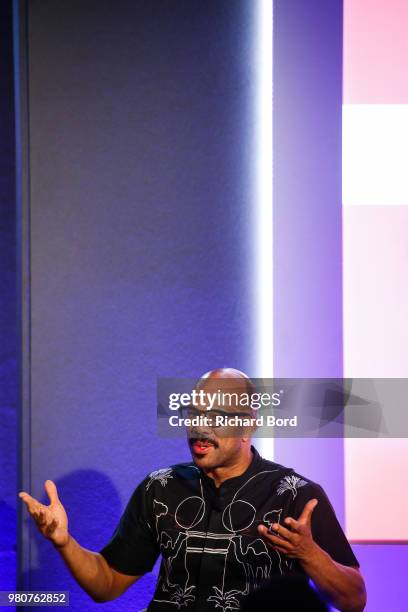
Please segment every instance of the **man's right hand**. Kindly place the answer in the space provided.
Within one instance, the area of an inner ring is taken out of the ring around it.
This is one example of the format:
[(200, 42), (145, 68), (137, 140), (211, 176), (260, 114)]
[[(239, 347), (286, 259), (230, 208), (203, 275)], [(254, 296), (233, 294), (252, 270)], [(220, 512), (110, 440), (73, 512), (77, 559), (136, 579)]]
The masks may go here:
[(55, 546), (60, 548), (66, 545), (69, 541), (68, 520), (66, 512), (62, 504), (59, 499), (57, 489), (55, 484), (52, 480), (47, 480), (44, 486), (50, 502), (49, 506), (42, 504), (37, 500), (25, 492), (20, 492), (19, 496), (25, 504), (29, 512), (43, 536), (52, 541)]
[(23, 501), (41, 533), (54, 544), (73, 576), (81, 587), (97, 602), (104, 602), (114, 599), (120, 595), (140, 577), (123, 574), (111, 568), (105, 559), (100, 553), (85, 549), (69, 534), (67, 515), (63, 506), (59, 499), (56, 486), (50, 479), (45, 482), (45, 487), (50, 503), (46, 506), (25, 492), (20, 492), (19, 496)]

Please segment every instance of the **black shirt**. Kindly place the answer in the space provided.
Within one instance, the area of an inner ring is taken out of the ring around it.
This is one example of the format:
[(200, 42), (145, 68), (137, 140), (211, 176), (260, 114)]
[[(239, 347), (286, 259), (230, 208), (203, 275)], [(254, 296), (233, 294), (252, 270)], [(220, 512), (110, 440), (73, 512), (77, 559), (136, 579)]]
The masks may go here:
[(160, 553), (162, 560), (156, 589), (153, 599), (148, 607), (148, 612), (178, 610), (202, 612), (221, 610), (238, 610), (243, 599), (258, 585), (273, 576), (291, 573), (304, 573), (299, 563), (268, 547), (256, 529), (259, 524), (283, 523), (287, 515), (297, 519), (308, 500), (317, 498), (319, 502), (312, 514), (312, 532), (314, 540), (336, 561), (344, 565), (360, 566), (339, 524), (329, 500), (321, 487), (288, 468), (264, 459), (252, 448), (254, 454), (252, 462), (244, 474), (227, 480), (217, 489), (213, 480), (192, 463), (179, 464), (151, 473), (135, 490), (108, 545), (100, 551), (111, 567), (124, 574), (138, 576), (151, 571)]

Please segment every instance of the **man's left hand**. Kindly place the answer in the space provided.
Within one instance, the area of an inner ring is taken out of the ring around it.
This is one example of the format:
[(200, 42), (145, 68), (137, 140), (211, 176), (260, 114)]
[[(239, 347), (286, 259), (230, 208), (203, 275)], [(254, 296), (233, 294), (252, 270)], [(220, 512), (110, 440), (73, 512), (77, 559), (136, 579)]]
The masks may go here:
[(284, 521), (286, 527), (277, 523), (272, 524), (271, 529), (278, 535), (273, 535), (269, 529), (264, 525), (260, 525), (258, 529), (260, 533), (271, 547), (290, 558), (294, 558), (303, 561), (309, 560), (319, 546), (313, 541), (311, 526), (311, 517), (314, 509), (318, 503), (318, 499), (312, 499), (307, 502), (298, 520), (288, 516)]

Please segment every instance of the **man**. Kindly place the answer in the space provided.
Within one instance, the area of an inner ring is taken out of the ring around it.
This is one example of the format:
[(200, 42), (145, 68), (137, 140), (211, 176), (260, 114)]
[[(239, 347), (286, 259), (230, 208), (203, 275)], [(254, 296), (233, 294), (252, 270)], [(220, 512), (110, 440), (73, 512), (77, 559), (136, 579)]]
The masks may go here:
[[(283, 466), (263, 459), (251, 445), (251, 428), (230, 430), (226, 427), (216, 428), (214, 413), (201, 406), (191, 406), (189, 414), (211, 415), (204, 423), (187, 429), (193, 462), (155, 471), (139, 484), (132, 496), (110, 542), (98, 554), (81, 547), (69, 533), (67, 515), (59, 499), (54, 483), (46, 480), (45, 487), (50, 500), (50, 506), (43, 505), (23, 491), (20, 495), (43, 535), (52, 541), (76, 580), (95, 601), (106, 601), (116, 598), (153, 567), (160, 553), (162, 557), (160, 573), (154, 597), (148, 608), (152, 612), (180, 609), (197, 612), (238, 610), (253, 590), (273, 577), (295, 574), (310, 578), (327, 600), (339, 610), (356, 612), (364, 609), (366, 599), (364, 582), (357, 561), (337, 520), (329, 501), (321, 487)], [(225, 389), (239, 393), (253, 393), (252, 383), (246, 375), (232, 368), (211, 371), (201, 379), (198, 387), (209, 394)], [(217, 412), (232, 416), (231, 407), (222, 406)], [(235, 414), (248, 414), (248, 409), (235, 405)]]

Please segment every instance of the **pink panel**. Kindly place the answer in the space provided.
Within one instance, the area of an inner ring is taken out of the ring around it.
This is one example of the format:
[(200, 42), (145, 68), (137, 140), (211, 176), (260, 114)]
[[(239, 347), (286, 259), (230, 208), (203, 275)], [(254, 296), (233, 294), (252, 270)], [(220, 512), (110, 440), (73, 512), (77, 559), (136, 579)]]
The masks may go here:
[(408, 491), (406, 486), (408, 470), (408, 439), (347, 439), (345, 443), (345, 471), (346, 493), (345, 502), (346, 522), (346, 534), (349, 539), (355, 542), (374, 541), (408, 541)]
[[(346, 377), (408, 377), (408, 206), (386, 206), (343, 206), (344, 265), (344, 369)], [(354, 540), (386, 540), (391, 541), (408, 540), (408, 491), (406, 486), (408, 470), (408, 439), (354, 439), (345, 441), (346, 528), (348, 537)]]
[(343, 206), (343, 301), (344, 335), (344, 363), (346, 376), (376, 378), (408, 377), (408, 206)]
[(386, 103), (401, 104), (408, 103), (408, 0), (344, 0), (344, 80), (343, 99), (345, 103)]

